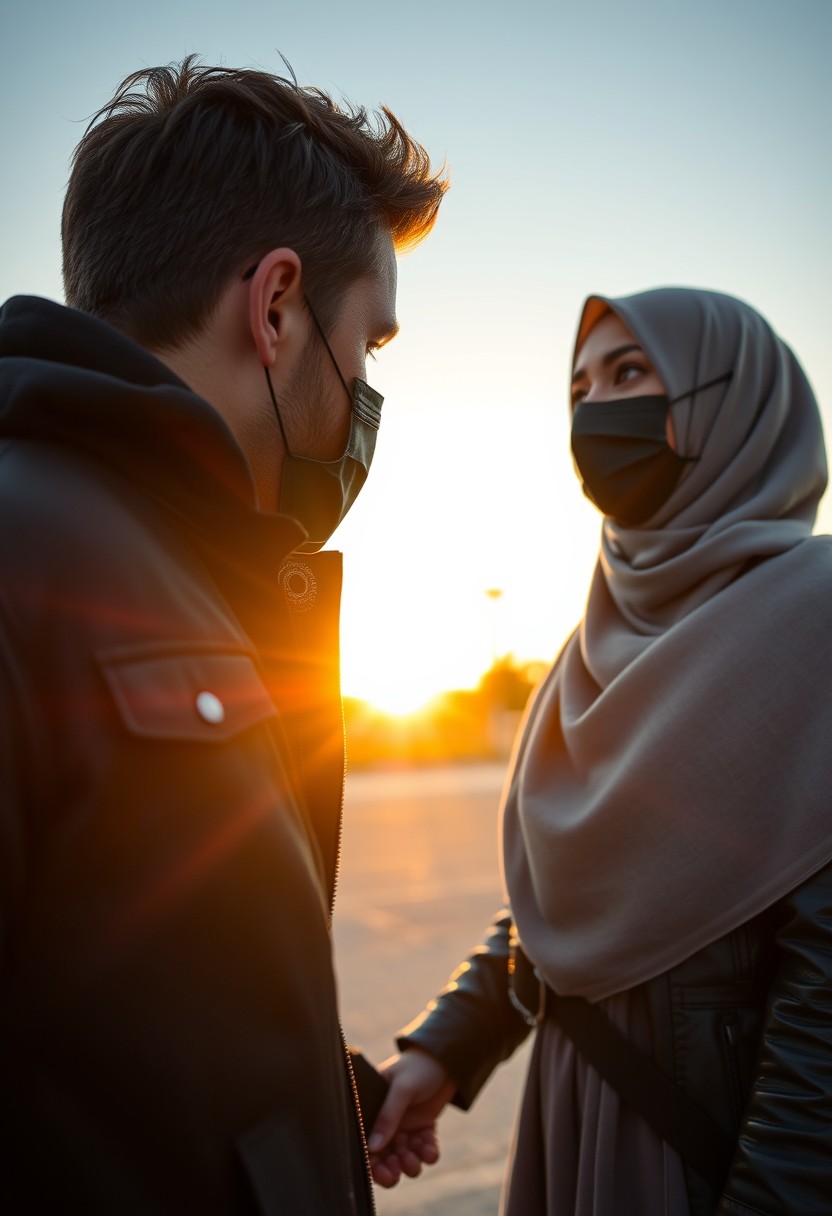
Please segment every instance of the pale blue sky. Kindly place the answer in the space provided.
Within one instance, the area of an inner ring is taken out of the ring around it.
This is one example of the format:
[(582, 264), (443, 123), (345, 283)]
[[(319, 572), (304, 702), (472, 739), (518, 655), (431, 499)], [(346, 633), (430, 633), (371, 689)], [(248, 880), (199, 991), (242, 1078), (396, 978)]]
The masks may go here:
[(579, 496), (568, 457), (565, 394), (569, 353), (580, 303), (590, 291), (618, 294), (675, 282), (729, 291), (753, 302), (793, 346), (814, 383), (832, 434), (832, 371), (825, 290), (830, 271), (832, 2), (828, 0), (597, 0), (590, 4), (451, 0), (370, 7), (331, 3), (187, 2), (124, 4), (77, 0), (71, 4), (7, 4), (0, 15), (0, 154), (5, 171), (0, 200), (0, 298), (26, 291), (61, 298), (59, 218), (70, 153), (91, 113), (107, 100), (122, 75), (196, 51), (207, 61), (280, 69), (279, 47), (301, 80), (368, 105), (389, 104), (438, 161), (448, 158), (453, 182), (433, 237), (401, 263), (399, 305), (402, 333), (368, 376), (388, 397), (371, 480), (338, 538), (346, 553), (344, 666), (347, 691), (365, 692), (369, 667), (428, 688), (471, 680), (491, 656), (488, 586), (506, 588), (498, 613), (498, 648), (526, 656), (553, 654), (580, 613), (597, 540), (598, 518)]

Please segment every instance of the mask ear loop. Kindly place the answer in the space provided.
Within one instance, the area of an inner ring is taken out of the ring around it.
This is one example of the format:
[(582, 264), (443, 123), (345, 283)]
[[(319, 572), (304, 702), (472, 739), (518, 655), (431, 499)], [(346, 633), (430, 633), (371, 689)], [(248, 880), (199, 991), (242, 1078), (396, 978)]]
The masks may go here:
[[(717, 385), (723, 383), (729, 382), (733, 376), (733, 370), (714, 378), (695, 388), (679, 395), (675, 398), (668, 401), (668, 411), (678, 402), (689, 397), (695, 398), (697, 394)], [(696, 463), (700, 458), (700, 456), (683, 456), (676, 452), (676, 454), (680, 460), (690, 463)]]
[[(321, 325), (312, 307), (308, 297), (304, 297), (305, 302), (316, 329), (325, 347), (334, 368), (348, 398), (352, 404), (353, 396), (348, 387)], [(292, 455), (288, 442), (270, 375), (268, 367), (264, 367), (267, 385), (279, 427), (284, 446), (288, 454)], [(253, 268), (242, 277), (249, 278), (256, 268)]]
[(335, 370), (347, 396), (351, 403), (353, 398), (352, 393), (347, 385), (337, 361), (332, 351), (324, 331), (310, 302), (308, 296), (304, 296), (305, 302), (318, 333), (326, 349)]
[(694, 397), (699, 393), (718, 384), (730, 381), (733, 376), (733, 370), (715, 378), (681, 394), (667, 403), (671, 406), (688, 397)]
[[(304, 301), (311, 316), (316, 329), (326, 349), (333, 366), (348, 398), (352, 404), (353, 395), (346, 383), (336, 359), (332, 351), (322, 326), (309, 300), (308, 296), (304, 296)], [(279, 427), (284, 446), (288, 454), (292, 455), (286, 436), (268, 368), (264, 367), (267, 385)], [(242, 276), (242, 281), (249, 281), (255, 273), (260, 261), (248, 267)]]
[[(348, 398), (352, 404), (352, 395), (346, 383), (320, 323), (307, 297), (303, 297), (317, 331), (325, 347)], [(277, 420), (285, 450), (289, 456), (293, 454), (289, 446), (268, 367), (264, 367), (267, 385)], [(250, 277), (256, 268), (252, 268), (243, 278)]]
[[(291, 456), (293, 454), (289, 445), (274, 391), (268, 367), (264, 365), (264, 369), (267, 386), (274, 410), (284, 447), (287, 454)], [(249, 267), (242, 275), (242, 281), (248, 281), (253, 277), (259, 265), (259, 261)]]
[(286, 453), (291, 456), (293, 454), (289, 446), (281, 416), (274, 391), (268, 367), (264, 366), (266, 381), (281, 435), (282, 440)]

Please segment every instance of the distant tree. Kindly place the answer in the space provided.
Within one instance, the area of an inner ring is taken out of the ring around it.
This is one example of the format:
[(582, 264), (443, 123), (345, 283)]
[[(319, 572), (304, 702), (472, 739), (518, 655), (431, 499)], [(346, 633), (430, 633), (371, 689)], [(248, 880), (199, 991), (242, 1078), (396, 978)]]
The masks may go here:
[(530, 694), (537, 681), (537, 665), (524, 664), (518, 665), (510, 654), (496, 660), (480, 681), (478, 691), (489, 708), (519, 711), (523, 710)]

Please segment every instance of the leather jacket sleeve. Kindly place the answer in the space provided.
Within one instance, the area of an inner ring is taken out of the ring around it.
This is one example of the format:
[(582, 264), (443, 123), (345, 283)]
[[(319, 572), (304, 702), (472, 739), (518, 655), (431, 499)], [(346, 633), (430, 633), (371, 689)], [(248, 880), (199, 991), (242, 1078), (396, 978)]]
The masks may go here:
[(492, 922), (484, 940), (454, 972), (445, 988), (397, 1038), (399, 1049), (404, 1050), (410, 1045), (417, 1046), (439, 1059), (457, 1085), (454, 1103), (467, 1110), (497, 1065), (508, 1058), (529, 1032), (529, 1025), (510, 1001), (508, 976), (509, 938), (512, 921), (510, 912), (503, 910)]
[(718, 1216), (822, 1216), (832, 1209), (830, 1166), (832, 1159), (832, 867), (827, 867), (791, 893), (778, 906), (782, 911), (775, 936), (776, 970), (768, 996), (763, 1034), (751, 1094), (741, 1125), (735, 1157), (718, 1211)]

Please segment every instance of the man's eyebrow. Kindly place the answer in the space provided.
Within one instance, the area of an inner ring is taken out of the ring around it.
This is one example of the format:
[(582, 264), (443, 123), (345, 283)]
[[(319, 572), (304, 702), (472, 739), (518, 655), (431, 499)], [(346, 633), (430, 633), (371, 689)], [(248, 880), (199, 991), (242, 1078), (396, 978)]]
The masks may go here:
[(384, 327), (384, 331), (383, 336), (374, 340), (372, 344), (376, 349), (380, 349), (386, 345), (396, 337), (400, 330), (400, 326), (398, 322), (394, 322)]
[[(601, 360), (602, 366), (607, 367), (611, 365), (617, 359), (624, 354), (634, 351), (644, 354), (644, 352), (640, 345), (636, 343), (629, 343), (618, 347), (606, 353)], [(587, 373), (584, 368), (575, 368), (572, 377), (572, 383), (581, 378), (585, 377)]]

